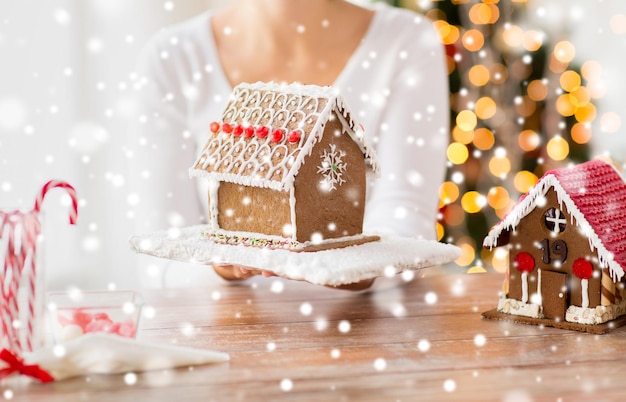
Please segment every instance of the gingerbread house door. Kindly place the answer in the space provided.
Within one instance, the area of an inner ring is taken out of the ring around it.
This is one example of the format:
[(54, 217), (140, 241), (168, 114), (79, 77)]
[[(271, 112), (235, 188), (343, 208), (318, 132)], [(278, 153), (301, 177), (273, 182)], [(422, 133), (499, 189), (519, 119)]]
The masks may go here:
[(544, 317), (550, 319), (563, 321), (565, 317), (566, 307), (568, 297), (567, 278), (567, 274), (565, 273), (545, 270), (541, 270), (541, 290), (543, 313)]

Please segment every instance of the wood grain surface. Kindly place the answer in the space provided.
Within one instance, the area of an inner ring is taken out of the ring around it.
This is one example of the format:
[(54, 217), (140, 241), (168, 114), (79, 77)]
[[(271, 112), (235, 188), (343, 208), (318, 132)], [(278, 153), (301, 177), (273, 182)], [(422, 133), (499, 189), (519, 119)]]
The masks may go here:
[(130, 383), (125, 375), (94, 375), (43, 385), (26, 382), (2, 382), (1, 389), (5, 399), (34, 401), (495, 401), (517, 402), (538, 401), (626, 401), (625, 391), (621, 388), (626, 370), (626, 327), (600, 335), (481, 318), (481, 312), (495, 308), (503, 276), (498, 274), (441, 274), (436, 270), (422, 271), (421, 277), (402, 285), (389, 281), (374, 291), (362, 293), (329, 289), (310, 284), (269, 278), (236, 286), (217, 284), (213, 287), (142, 291), (147, 306), (155, 314), (142, 320), (139, 339), (229, 352), (231, 359), (228, 363), (150, 372), (136, 373), (136, 381)]

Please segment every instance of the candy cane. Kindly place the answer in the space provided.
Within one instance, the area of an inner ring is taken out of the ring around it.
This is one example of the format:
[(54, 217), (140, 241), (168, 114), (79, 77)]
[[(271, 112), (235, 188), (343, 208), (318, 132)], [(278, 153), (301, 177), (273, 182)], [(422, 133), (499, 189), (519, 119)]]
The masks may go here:
[(11, 349), (17, 352), (21, 352), (21, 345), (18, 333), (18, 329), (14, 327), (14, 321), (19, 318), (19, 309), (17, 296), (23, 263), (23, 253), (17, 254), (15, 250), (15, 232), (21, 218), (18, 210), (4, 215), (1, 231), (2, 235), (6, 239), (5, 246), (5, 253), (2, 292), (3, 307), (2, 312), (2, 319), (3, 331)]
[(28, 276), (28, 317), (26, 321), (26, 327), (27, 331), (26, 340), (26, 347), (28, 351), (33, 351), (34, 322), (36, 301), (36, 281), (37, 239), (41, 230), (41, 223), (36, 213), (33, 212), (25, 216), (23, 227), (22, 240), (22, 244), (27, 245), (23, 248), (24, 254), (24, 265), (29, 254), (30, 257), (28, 267), (24, 271)]
[(40, 233), (41, 228), (38, 216), (44, 199), (49, 190), (56, 188), (62, 188), (66, 190), (71, 199), (71, 209), (69, 215), (69, 220), (70, 224), (75, 224), (78, 216), (78, 204), (76, 192), (73, 186), (63, 181), (53, 180), (49, 180), (41, 189), (36, 198), (33, 210), (24, 231), (22, 241), (26, 243), (27, 247), (30, 251), (30, 261), (28, 281), (28, 316), (26, 321), (27, 333), (26, 338), (28, 351), (32, 350), (32, 342), (34, 334), (33, 321), (34, 321), (36, 301), (36, 251), (37, 239)]
[(51, 180), (42, 187), (35, 201), (33, 211), (39, 213), (44, 199), (48, 191), (54, 188), (62, 188), (67, 191), (71, 198), (72, 206), (69, 217), (70, 224), (75, 224), (77, 219), (78, 211), (78, 205), (76, 193), (74, 187), (67, 183), (62, 181), (55, 180)]
[(2, 239), (2, 243), (1, 245), (4, 251), (4, 256), (1, 286), (0, 287), (0, 295), (2, 299), (2, 305), (0, 310), (3, 335), (2, 336), (2, 340), (6, 339), (9, 343), (9, 347), (13, 347), (11, 340), (10, 311), (9, 305), (11, 301), (9, 298), (9, 294), (7, 279), (10, 274), (13, 264), (11, 256), (11, 250), (9, 249), (8, 238), (10, 229), (8, 223), (11, 215), (2, 212), (2, 220), (0, 228), (0, 239)]

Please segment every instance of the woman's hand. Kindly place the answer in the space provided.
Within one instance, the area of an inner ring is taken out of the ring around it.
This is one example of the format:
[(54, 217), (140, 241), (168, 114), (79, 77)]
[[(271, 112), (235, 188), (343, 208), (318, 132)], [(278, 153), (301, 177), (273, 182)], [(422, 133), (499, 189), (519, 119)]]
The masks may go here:
[(241, 280), (247, 279), (257, 275), (261, 275), (265, 277), (277, 276), (270, 271), (254, 268), (235, 265), (213, 265), (215, 272), (221, 277), (226, 280), (232, 281)]
[[(263, 270), (255, 268), (236, 265), (213, 265), (215, 272), (221, 277), (226, 280), (231, 281), (245, 280), (254, 276), (261, 275), (266, 278), (268, 277), (277, 276), (272, 272), (267, 270)], [(375, 280), (374, 278), (337, 286), (326, 285), (327, 288), (346, 290), (357, 291), (365, 290), (371, 287)]]

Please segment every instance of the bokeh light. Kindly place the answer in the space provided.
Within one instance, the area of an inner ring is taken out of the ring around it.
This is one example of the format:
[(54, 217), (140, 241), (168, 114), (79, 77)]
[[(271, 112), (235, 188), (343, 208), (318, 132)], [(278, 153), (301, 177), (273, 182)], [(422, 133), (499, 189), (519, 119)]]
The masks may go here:
[(482, 33), (478, 30), (474, 29), (470, 29), (463, 34), (462, 39), (462, 43), (465, 49), (471, 52), (475, 52), (480, 50), (484, 44), (484, 37)]
[(540, 137), (536, 131), (532, 130), (523, 130), (518, 136), (518, 144), (521, 149), (527, 152), (533, 151), (539, 146), (541, 141)]
[(557, 98), (556, 105), (557, 110), (559, 114), (566, 117), (574, 115), (576, 111), (576, 103), (577, 103), (576, 99), (573, 95), (569, 94), (562, 94)]
[(562, 88), (567, 91), (571, 92), (577, 89), (581, 84), (581, 79), (580, 75), (576, 72), (571, 70), (567, 70), (561, 74), (559, 81)]
[(492, 118), (496, 112), (496, 103), (492, 98), (488, 97), (482, 97), (478, 99), (475, 105), (475, 113), (478, 118), (485, 120)]
[(464, 144), (457, 142), (453, 142), (448, 146), (447, 151), (447, 156), (449, 161), (456, 165), (462, 164), (468, 159), (469, 153), (467, 148)]
[(571, 137), (573, 141), (579, 144), (585, 144), (589, 142), (591, 138), (592, 134), (591, 128), (588, 123), (577, 123), (572, 126), (571, 133)]
[(610, 28), (613, 33), (618, 35), (622, 35), (626, 34), (626, 15), (622, 14), (616, 14), (611, 16), (609, 23)]
[(524, 32), (522, 42), (523, 40), (523, 45), (526, 50), (533, 52), (539, 50), (543, 44), (544, 36), (545, 36), (542, 32), (534, 30), (529, 30)]
[(492, 148), (495, 143), (495, 139), (494, 135), (490, 129), (484, 128), (479, 128), (474, 131), (474, 137), (473, 142), (476, 147), (480, 150), (488, 150)]
[(475, 257), (475, 250), (473, 246), (469, 244), (467, 239), (464, 240), (457, 243), (457, 245), (461, 251), (461, 256), (456, 259), (455, 263), (461, 266), (468, 266), (474, 261)]
[(448, 45), (454, 44), (458, 40), (460, 36), (459, 30), (456, 26), (452, 25), (447, 22), (443, 20), (436, 20), (434, 23), (435, 28), (437, 31), (443, 44)]
[(486, 197), (478, 192), (476, 191), (467, 191), (462, 197), (461, 201), (461, 205), (464, 211), (468, 213), (475, 213), (480, 212), (482, 208), (486, 205)]
[(514, 48), (521, 46), (523, 42), (524, 38), (524, 32), (521, 27), (513, 24), (507, 24), (502, 35), (504, 41), (509, 47)]
[(563, 160), (568, 157), (569, 151), (569, 144), (564, 138), (558, 135), (548, 141), (546, 149), (549, 157), (555, 161), (559, 161)]
[(496, 177), (503, 178), (510, 172), (511, 168), (511, 164), (509, 159), (505, 156), (499, 156), (497, 155), (492, 157), (489, 161), (489, 170), (492, 175)]
[(548, 93), (548, 87), (547, 83), (543, 80), (534, 80), (529, 83), (527, 90), (528, 95), (531, 100), (536, 101), (543, 101), (547, 97)]
[(467, 131), (474, 130), (477, 124), (477, 117), (473, 111), (469, 110), (464, 110), (459, 112), (456, 118), (456, 123), (461, 130)]
[(617, 113), (613, 112), (606, 112), (601, 116), (600, 121), (600, 127), (602, 132), (609, 133), (615, 133), (620, 129), (621, 125), (621, 117)]
[(444, 204), (443, 205), (455, 202), (458, 199), (460, 192), (458, 185), (450, 181), (446, 181), (441, 184), (439, 194), (440, 192), (440, 198)]
[(523, 194), (527, 193), (538, 181), (538, 177), (533, 173), (529, 171), (525, 170), (521, 170), (515, 174), (514, 179), (514, 186), (517, 191)]
[(482, 2), (484, 3), (479, 3), (472, 6), (469, 11), (469, 17), (471, 22), (477, 25), (491, 24), (495, 23), (498, 19), (500, 15), (499, 8), (494, 4), (487, 2)]
[(489, 69), (485, 66), (481, 64), (478, 64), (471, 67), (468, 72), (468, 78), (470, 82), (474, 85), (478, 87), (486, 85), (489, 81), (490, 77), (490, 73)]
[(497, 210), (506, 208), (509, 204), (510, 199), (508, 191), (504, 187), (500, 186), (494, 186), (488, 191), (487, 196), (487, 200), (489, 205), (493, 208)]
[(452, 131), (452, 135), (454, 140), (463, 144), (468, 144), (472, 142), (474, 138), (474, 131), (472, 130), (466, 131), (462, 130), (459, 126), (455, 126)]
[(578, 122), (590, 122), (595, 120), (597, 112), (595, 105), (590, 103), (576, 108), (574, 115)]
[(562, 63), (570, 63), (574, 58), (576, 54), (575, 47), (571, 42), (567, 41), (560, 41), (555, 45), (554, 50), (554, 55), (557, 60)]

